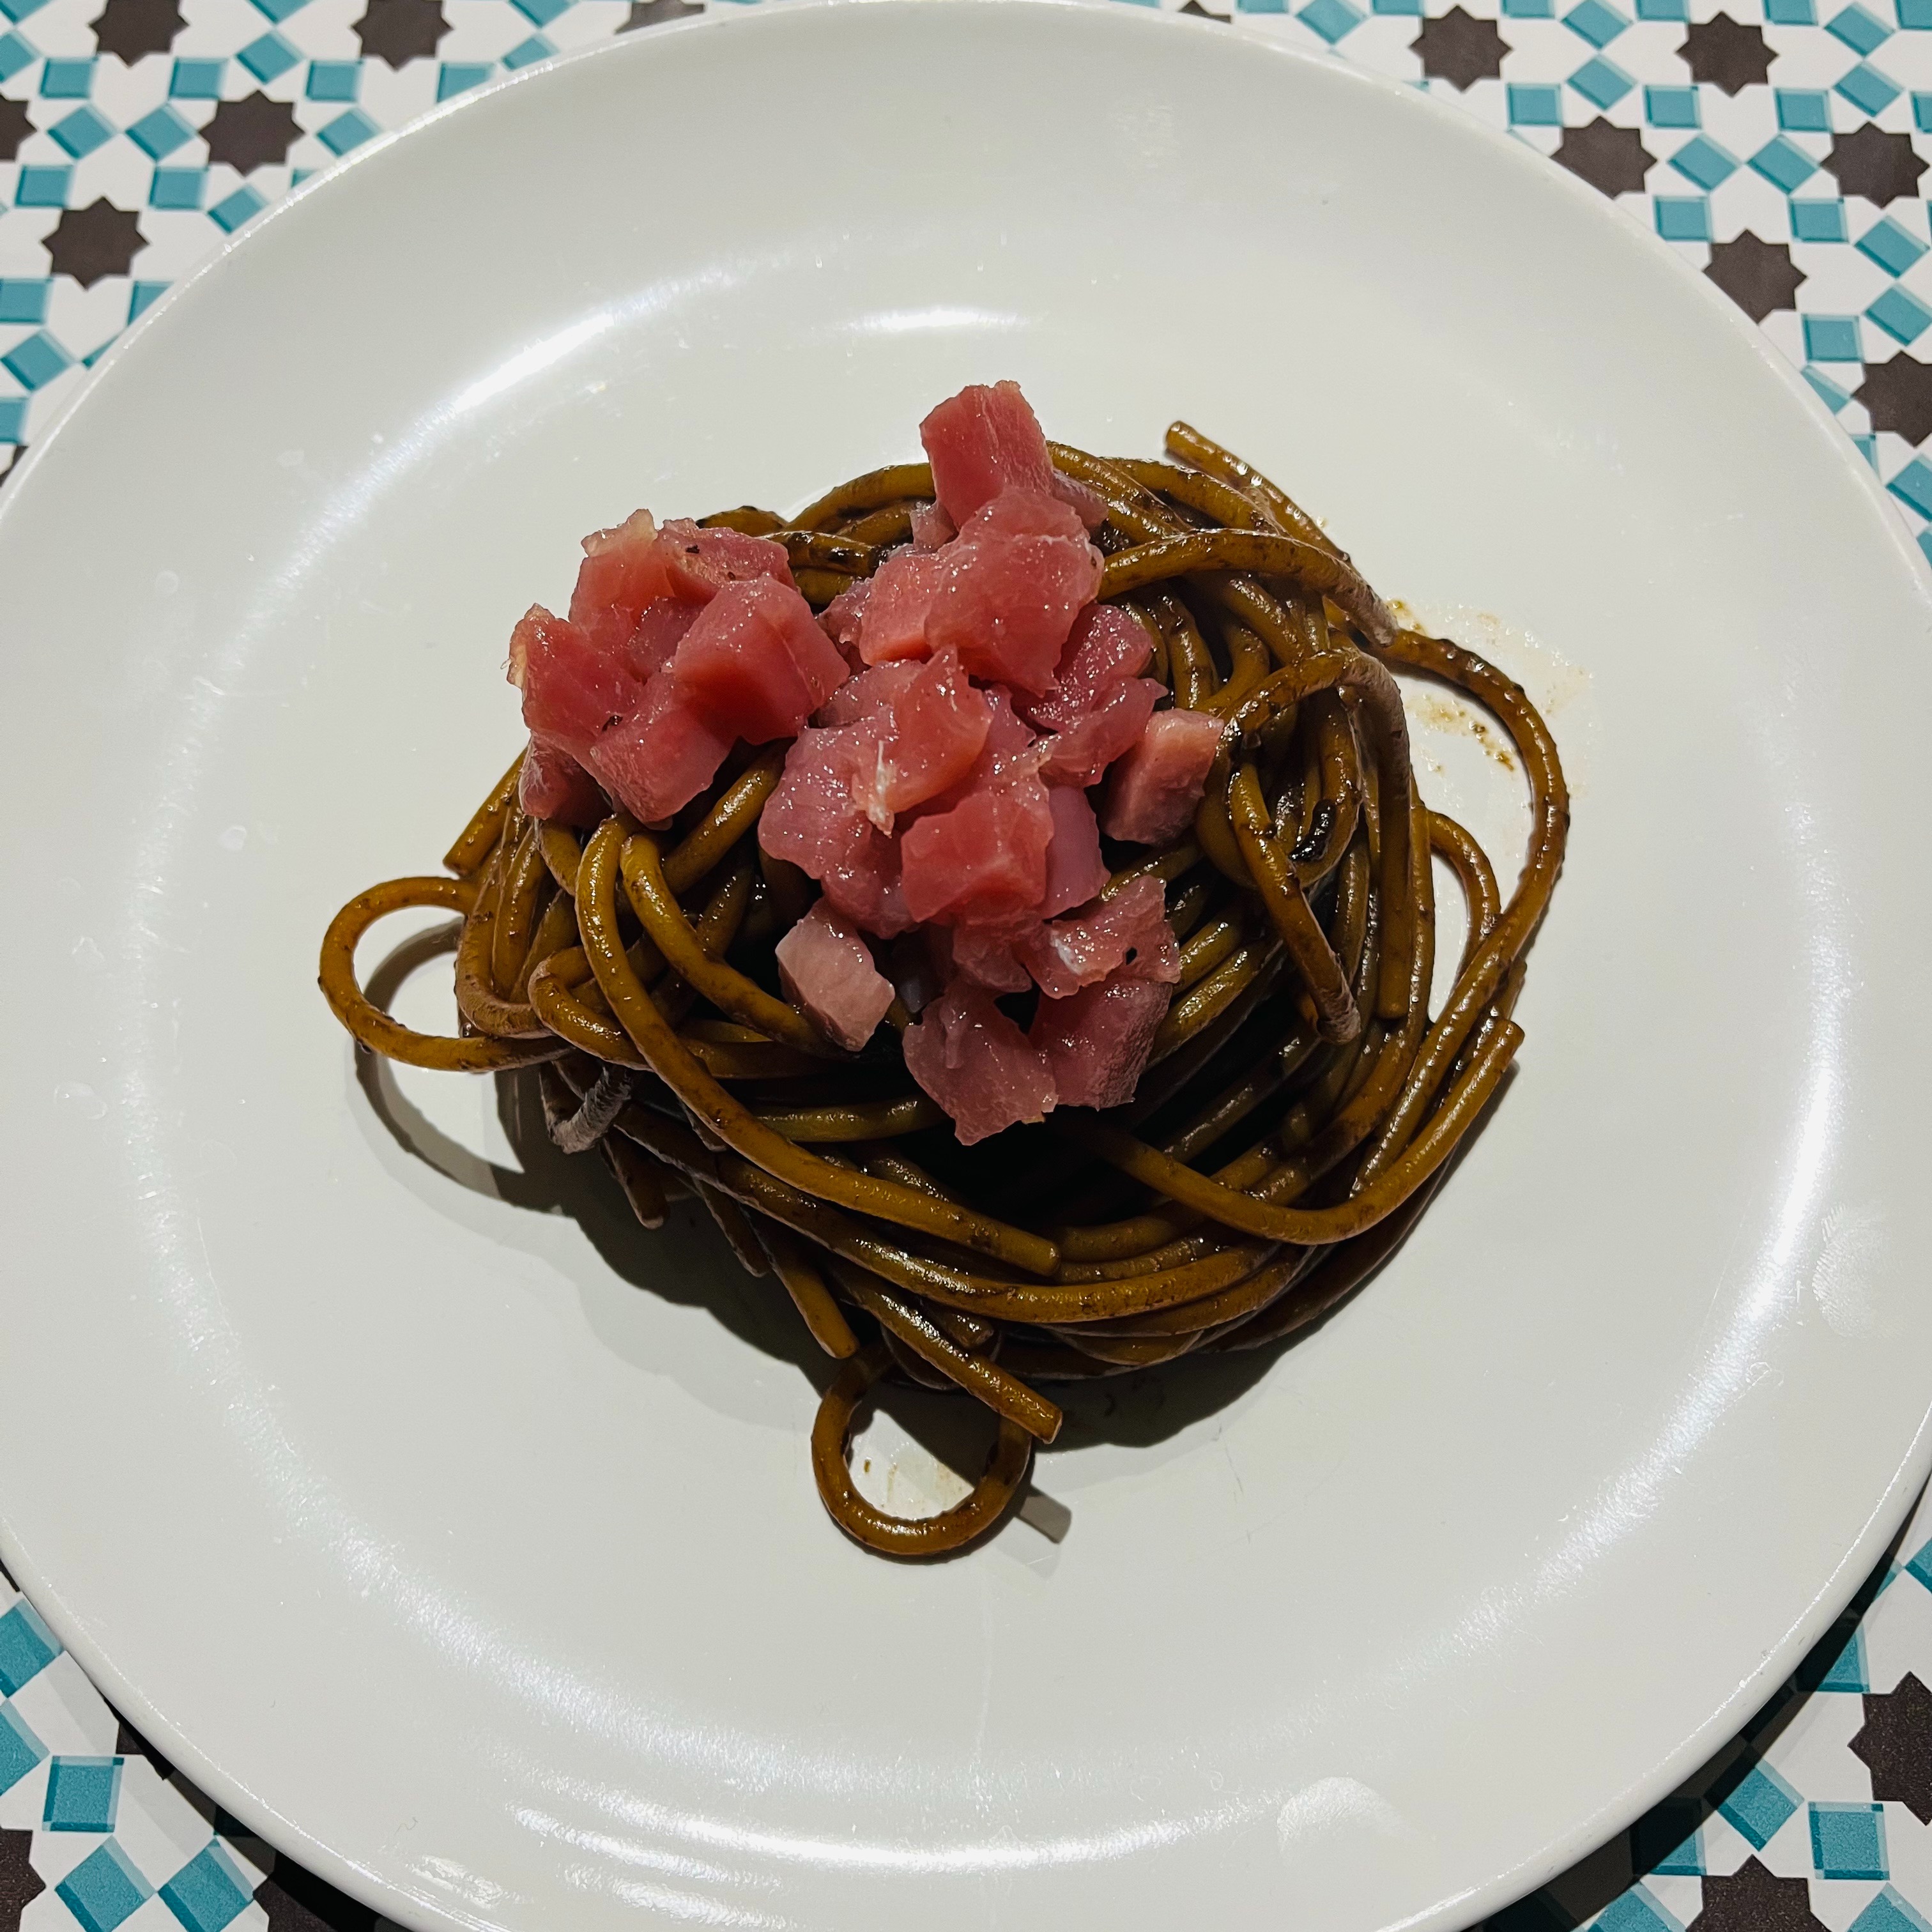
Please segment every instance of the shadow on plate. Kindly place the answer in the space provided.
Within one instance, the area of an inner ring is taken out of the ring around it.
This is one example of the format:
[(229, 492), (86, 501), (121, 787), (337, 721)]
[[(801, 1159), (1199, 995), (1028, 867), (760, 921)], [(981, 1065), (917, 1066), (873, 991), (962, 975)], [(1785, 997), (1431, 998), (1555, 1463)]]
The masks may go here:
[[(738, 1340), (795, 1368), (822, 1394), (838, 1367), (812, 1342), (782, 1290), (767, 1279), (755, 1294), (719, 1232), (688, 1202), (673, 1205), (682, 1225), (653, 1234), (640, 1228), (618, 1184), (601, 1157), (564, 1154), (548, 1137), (534, 1072), (496, 1076), (496, 1116), (520, 1166), (495, 1164), (442, 1132), (408, 1099), (387, 1060), (357, 1048), (355, 1077), (376, 1118), (400, 1150), (471, 1192), (537, 1214), (564, 1214), (576, 1223), (613, 1275), (639, 1292), (706, 1310)], [(1070, 1528), (1072, 1512), (1040, 1486), (1036, 1476), (1053, 1454), (1102, 1444), (1148, 1449), (1233, 1406), (1259, 1383), (1282, 1354), (1317, 1333), (1353, 1296), (1280, 1340), (1252, 1349), (1181, 1358), (1166, 1365), (1052, 1388), (1066, 1420), (1014, 1514), (1057, 1544)], [(891, 1382), (880, 1384), (874, 1403), (940, 1465), (970, 1480), (992, 1438), (988, 1419), (977, 1406), (934, 1391)], [(431, 928), (401, 943), (370, 975), (366, 991), (386, 1010), (406, 979), (432, 958), (453, 950), (458, 927)], [(1479, 1138), (1515, 1076), (1513, 1068), (1450, 1158), (1444, 1179)], [(710, 1264), (665, 1267), (663, 1244), (674, 1238)], [(1371, 1284), (1386, 1259), (1360, 1286)]]

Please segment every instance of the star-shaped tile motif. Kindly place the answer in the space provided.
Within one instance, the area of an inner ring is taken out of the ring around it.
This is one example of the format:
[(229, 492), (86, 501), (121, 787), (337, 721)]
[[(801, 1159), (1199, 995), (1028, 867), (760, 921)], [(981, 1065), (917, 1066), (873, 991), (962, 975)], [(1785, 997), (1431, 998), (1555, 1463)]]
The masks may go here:
[(0, 1830), (0, 1923), (18, 1925), (22, 1910), (46, 1888), (44, 1883), (28, 1862), (33, 1835), (31, 1831)]
[(617, 31), (622, 32), (703, 13), (704, 8), (699, 0), (631, 0), (628, 16)]
[(148, 54), (170, 52), (173, 41), (185, 24), (176, 0), (106, 0), (105, 8), (92, 23), (99, 52), (116, 56), (128, 65)]
[(1224, 14), (1216, 13), (1200, 4), (1200, 0), (1185, 0), (1179, 11), (1226, 25), (1229, 16)]
[[(364, 58), (380, 58), (394, 69), (400, 69), (412, 59), (434, 57), (441, 39), (452, 30), (437, 0), (368, 0), (366, 11), (353, 25)], [(643, 24), (637, 20), (634, 0), (628, 26)]]
[(1608, 196), (1642, 190), (1648, 170), (1656, 160), (1645, 147), (1636, 130), (1619, 127), (1600, 117), (1583, 127), (1565, 129), (1553, 158)]
[(1502, 58), (1510, 49), (1492, 20), (1474, 18), (1458, 4), (1446, 13), (1426, 20), (1410, 48), (1420, 58), (1424, 77), (1444, 79), (1460, 92), (1481, 78), (1500, 78)]
[(1766, 242), (1748, 230), (1732, 241), (1714, 244), (1706, 273), (1755, 322), (1762, 322), (1773, 310), (1793, 308), (1796, 290), (1808, 278), (1794, 266), (1787, 245)]
[(34, 131), (25, 103), (9, 97), (0, 96), (0, 161), (15, 159), (20, 146), (29, 134)]
[(1704, 1908), (1690, 1923), (1687, 1932), (1828, 1932), (1810, 1910), (1808, 1882), (1803, 1878), (1776, 1877), (1754, 1856), (1730, 1878), (1707, 1876), (1702, 1881)]
[(211, 164), (226, 164), (244, 176), (264, 164), (281, 164), (302, 131), (291, 104), (272, 100), (259, 91), (241, 99), (220, 101), (202, 130)]
[(106, 276), (128, 274), (134, 256), (148, 245), (135, 213), (116, 206), (102, 196), (84, 208), (65, 210), (44, 241), (53, 274), (69, 276), (86, 290)]
[[(1922, 1824), (1932, 1823), (1932, 1694), (1915, 1673), (1907, 1672), (1893, 1693), (1864, 1695), (1864, 1724), (1850, 1742), (1849, 1749), (1868, 1766), (1874, 1800), (1904, 1803)], [(1858, 398), (1870, 409), (1874, 429), (1895, 429), (1915, 442), (1932, 434), (1932, 369), (1903, 352), (1892, 362), (1869, 369)], [(1867, 399), (1880, 379), (1901, 364), (1910, 365), (1893, 380), (1900, 392), (1910, 387), (1909, 424), (1896, 420), (1881, 421), (1878, 406)]]
[(1720, 13), (1708, 21), (1690, 26), (1680, 51), (1695, 81), (1714, 85), (1734, 97), (1746, 86), (1765, 84), (1773, 56), (1758, 26), (1742, 24)]
[(1928, 163), (1916, 154), (1911, 136), (1904, 133), (1887, 133), (1868, 122), (1849, 134), (1834, 136), (1831, 150), (1821, 164), (1836, 178), (1842, 194), (1860, 196), (1882, 207), (1894, 200), (1913, 196)]

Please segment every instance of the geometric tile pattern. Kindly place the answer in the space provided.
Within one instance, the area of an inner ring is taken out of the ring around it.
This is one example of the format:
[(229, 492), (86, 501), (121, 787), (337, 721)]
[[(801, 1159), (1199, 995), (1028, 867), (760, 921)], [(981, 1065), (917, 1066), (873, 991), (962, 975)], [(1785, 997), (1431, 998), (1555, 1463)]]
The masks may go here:
[[(1932, 557), (1932, 0), (1239, 0), (1242, 17), (1261, 31), (1334, 52), (1454, 100), (1562, 165), (1646, 222), (1760, 325), (1838, 418)], [(454, 95), (532, 62), (699, 10), (699, 0), (0, 0), (0, 478), (68, 403), (105, 348), (208, 251), (314, 171)], [(1490, 1932), (1932, 1932), (1932, 1502), (1923, 1500), (1899, 1547), (1818, 1650), (1738, 1740), (1636, 1826), (1539, 1893), (1491, 1918)], [(194, 1791), (110, 1708), (0, 1574), (0, 1932), (380, 1932), (386, 1922), (284, 1862)], [(1225, 17), (1235, 0), (1159, 0)]]

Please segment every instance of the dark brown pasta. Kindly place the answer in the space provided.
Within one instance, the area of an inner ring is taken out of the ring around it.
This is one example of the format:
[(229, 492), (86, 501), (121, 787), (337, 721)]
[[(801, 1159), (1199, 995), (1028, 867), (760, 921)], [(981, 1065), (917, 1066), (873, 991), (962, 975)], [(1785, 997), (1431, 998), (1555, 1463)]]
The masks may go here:
[[(1513, 1016), (1529, 948), (1562, 867), (1570, 804), (1554, 742), (1521, 688), (1471, 652), (1400, 626), (1342, 551), (1274, 484), (1184, 424), (1174, 424), (1165, 462), (1104, 459), (1054, 445), (1054, 462), (1105, 502), (1103, 596), (1127, 604), (1156, 641), (1151, 671), (1180, 704), (1225, 718), (1227, 732), (1190, 836), (1165, 852), (1119, 851), (1108, 893), (1142, 875), (1163, 880), (1182, 973), (1133, 1103), (1105, 1115), (1068, 1109), (964, 1149), (904, 1068), (901, 1004), (862, 1053), (841, 1052), (778, 988), (771, 947), (814, 897), (812, 882), (758, 848), (758, 819), (784, 769), (784, 746), (739, 755), (664, 835), (614, 813), (587, 838), (521, 814), (513, 764), (449, 850), (450, 878), (399, 878), (359, 895), (332, 920), (321, 951), (322, 989), (362, 1046), (420, 1066), (483, 1073), (535, 1067), (551, 1136), (567, 1153), (600, 1150), (646, 1228), (683, 1196), (703, 1204), (748, 1271), (770, 1276), (839, 1370), (823, 1401), (811, 1448), (820, 1495), (842, 1528), (874, 1551), (919, 1558), (958, 1549), (996, 1526), (1062, 1415), (1040, 1385), (1144, 1368), (1186, 1353), (1262, 1346), (1320, 1318), (1376, 1269), (1412, 1226), (1522, 1044)], [(1487, 710), (1513, 741), (1530, 791), (1532, 832), (1522, 872), (1506, 899), (1477, 840), (1420, 797), (1393, 668), (1450, 685)], [(987, 1468), (964, 1502), (927, 1520), (890, 1517), (859, 1496), (845, 1460), (855, 1413), (884, 1375), (970, 1394), (998, 1420)], [(932, 495), (929, 470), (914, 464), (875, 471), (834, 489), (791, 521), (748, 507), (705, 520), (784, 543), (801, 590), (818, 606), (872, 571)], [(356, 944), (388, 912), (424, 906), (458, 914), (457, 1035), (416, 1034), (370, 1003), (355, 976)], [(1443, 859), (1466, 902), (1468, 930), (1448, 1000), (1428, 1010), (1436, 952), (1433, 857)]]

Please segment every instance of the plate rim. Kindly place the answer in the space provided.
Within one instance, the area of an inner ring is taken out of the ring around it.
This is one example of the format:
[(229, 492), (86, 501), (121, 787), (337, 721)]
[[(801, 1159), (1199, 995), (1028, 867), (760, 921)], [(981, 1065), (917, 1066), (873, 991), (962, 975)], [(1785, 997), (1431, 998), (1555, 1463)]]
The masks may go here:
[[(1253, 58), (1273, 57), (1381, 95), (1478, 143), (1549, 187), (1553, 172), (1574, 208), (1670, 268), (1736, 341), (1768, 368), (1810, 423), (1840, 472), (1847, 472), (1922, 592), (1932, 602), (1932, 559), (1912, 540), (1876, 475), (1796, 367), (1732, 301), (1630, 212), (1468, 109), (1328, 50), (1300, 47), (1262, 32), (1238, 14), (1220, 20), (1113, 0), (764, 0), (740, 12), (711, 11), (652, 26), (650, 31), (548, 56), (440, 104), (330, 163), (212, 250), (116, 338), (10, 472), (0, 499), (0, 532), (52, 448), (83, 410), (98, 414), (130, 352), (242, 250), (350, 176), (458, 115), (480, 112), (513, 91), (594, 60), (654, 58), (637, 50), (694, 35), (784, 31), (788, 20), (870, 8), (904, 17), (977, 7), (1009, 14), (1084, 14), (1114, 22), (1118, 32), (1237, 38)], [(1898, 1468), (1846, 1550), (1778, 1643), (1766, 1649), (1720, 1702), (1639, 1778), (1512, 1866), (1390, 1925), (1385, 1932), (1459, 1932), (1539, 1888), (1626, 1828), (1733, 1738), (1825, 1634), (1900, 1530), (1932, 1474), (1932, 1385), (1923, 1414)], [(105, 1700), (209, 1798), (292, 1862), (412, 1932), (445, 1932), (458, 1925), (494, 1932), (498, 1922), (404, 1885), (325, 1844), (206, 1755), (119, 1670), (16, 1538), (0, 1490), (0, 1562)]]

